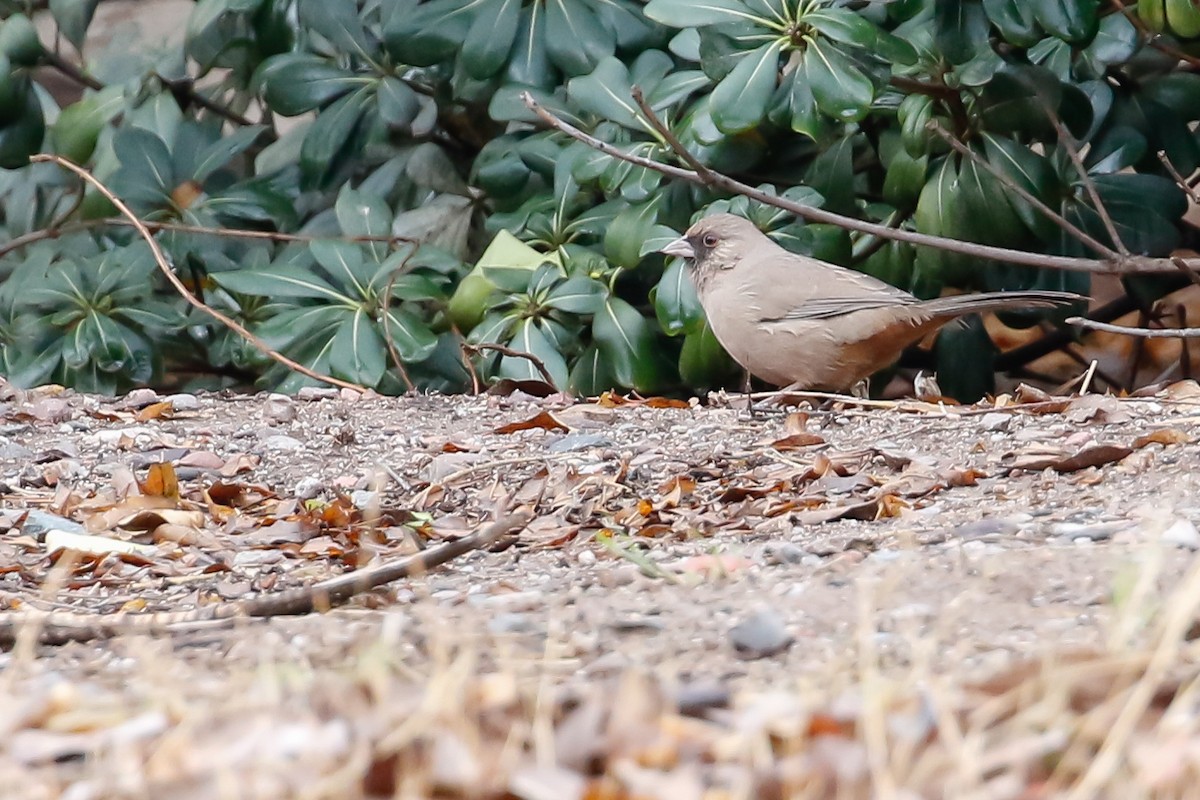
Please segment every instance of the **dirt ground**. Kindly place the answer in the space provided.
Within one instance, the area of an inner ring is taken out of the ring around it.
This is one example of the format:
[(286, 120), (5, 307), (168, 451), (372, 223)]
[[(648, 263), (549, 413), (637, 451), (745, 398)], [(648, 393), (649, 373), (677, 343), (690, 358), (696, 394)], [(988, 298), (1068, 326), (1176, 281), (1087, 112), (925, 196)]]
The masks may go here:
[[(720, 403), (590, 402), (522, 396), (386, 398), (317, 391), (299, 397), (135, 394), (119, 400), (0, 389), (0, 615), (17, 630), (0, 655), (0, 798), (494, 797), (498, 798), (1067, 797), (1186, 796), (1200, 769), (1193, 628), (1200, 591), (1200, 458), (1195, 447), (1200, 389), (1186, 381), (1149, 398), (1002, 398), (998, 408), (954, 408), (915, 402), (781, 412), (755, 418)], [(237, 603), (435, 548), (515, 509), (533, 515), (529, 524), (424, 576), (397, 582), (325, 613), (139, 631), (97, 641), (42, 644), (27, 612), (138, 614)], [(87, 540), (62, 550), (74, 522)], [(104, 552), (115, 541), (137, 545), (131, 553)]]

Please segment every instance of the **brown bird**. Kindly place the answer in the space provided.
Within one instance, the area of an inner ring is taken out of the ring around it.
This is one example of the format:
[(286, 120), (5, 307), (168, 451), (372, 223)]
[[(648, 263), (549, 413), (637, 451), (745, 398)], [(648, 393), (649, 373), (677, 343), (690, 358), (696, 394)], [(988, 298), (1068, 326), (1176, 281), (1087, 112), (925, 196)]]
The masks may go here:
[(661, 252), (686, 259), (713, 334), (731, 356), (750, 373), (774, 385), (807, 390), (848, 391), (875, 372), (894, 363), (905, 348), (958, 317), (974, 313), (1020, 307), (1052, 307), (1085, 299), (1072, 293), (1048, 291), (994, 292), (923, 300), (868, 275), (787, 251), (775, 243), (746, 219), (729, 214), (715, 214), (694, 223), (683, 236), (663, 248)]

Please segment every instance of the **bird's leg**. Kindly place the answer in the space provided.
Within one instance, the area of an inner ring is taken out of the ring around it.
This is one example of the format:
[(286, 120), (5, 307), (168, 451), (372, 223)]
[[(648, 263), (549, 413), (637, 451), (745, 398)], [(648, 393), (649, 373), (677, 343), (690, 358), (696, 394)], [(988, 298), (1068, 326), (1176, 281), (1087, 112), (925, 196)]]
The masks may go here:
[(849, 394), (853, 397), (861, 399), (865, 399), (869, 398), (870, 384), (870, 377), (864, 378), (851, 387)]
[(752, 377), (749, 369), (744, 369), (743, 376), (743, 392), (745, 396), (749, 415), (752, 420), (757, 417), (752, 394)]

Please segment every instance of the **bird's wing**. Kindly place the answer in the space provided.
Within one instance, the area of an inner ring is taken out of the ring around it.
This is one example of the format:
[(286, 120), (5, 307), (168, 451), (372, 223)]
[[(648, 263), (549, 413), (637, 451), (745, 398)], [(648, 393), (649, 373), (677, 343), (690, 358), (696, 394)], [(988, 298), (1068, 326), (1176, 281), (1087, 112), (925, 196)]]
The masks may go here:
[(919, 301), (906, 294), (876, 293), (841, 296), (826, 296), (807, 299), (799, 306), (789, 309), (780, 315), (763, 317), (762, 322), (775, 322), (828, 319), (860, 311), (913, 305)]

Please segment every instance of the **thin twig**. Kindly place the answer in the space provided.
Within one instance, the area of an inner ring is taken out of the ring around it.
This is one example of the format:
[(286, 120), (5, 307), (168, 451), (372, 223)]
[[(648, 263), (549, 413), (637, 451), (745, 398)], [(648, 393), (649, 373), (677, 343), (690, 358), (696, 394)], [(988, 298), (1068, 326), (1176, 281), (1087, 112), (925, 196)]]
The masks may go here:
[(473, 395), (479, 395), (482, 389), (480, 379), (477, 371), (469, 355), (462, 346), (468, 343), (456, 324), (451, 323), (451, 331), (458, 337), (460, 344), (459, 351), (461, 360), (471, 380), (472, 392)]
[(521, 456), (470, 465), (454, 472), (433, 483), (446, 486), (475, 473), (501, 467), (513, 466), (531, 463), (556, 460), (566, 457), (570, 453), (544, 453), (539, 455), (527, 456)]
[[(1076, 350), (1072, 344), (1065, 344), (1058, 350), (1085, 369), (1089, 369), (1095, 362), (1090, 360)], [(1095, 370), (1095, 376), (1102, 380), (1110, 387), (1115, 390), (1122, 385), (1115, 379), (1097, 366)], [(1046, 320), (1039, 324), (1046, 335), (1051, 335), (1059, 329)]]
[(538, 372), (544, 382), (553, 387), (556, 391), (560, 391), (553, 377), (542, 360), (533, 354), (525, 351), (519, 351), (509, 347), (492, 343), (469, 344), (465, 342), (459, 346), (466, 352), (478, 354), (484, 351), (494, 351), (504, 356), (528, 360)]
[(1087, 329), (1145, 338), (1193, 338), (1200, 337), (1200, 328), (1165, 328), (1157, 329), (1125, 326), (1103, 323), (1080, 317), (1072, 317), (1064, 321), (1068, 324)]
[(650, 169), (666, 176), (701, 185), (710, 185), (789, 212), (801, 218), (890, 239), (980, 258), (993, 259), (1003, 262), (1050, 269), (1086, 272), (1096, 274), (1146, 274), (1167, 272), (1176, 269), (1164, 260), (1136, 255), (1117, 260), (1102, 260), (1041, 254), (968, 242), (901, 229), (896, 229), (823, 210), (764, 192), (720, 173), (712, 172), (711, 181), (706, 181), (693, 170), (684, 169), (626, 152), (573, 126), (545, 109), (526, 93), (522, 98), (526, 106), (548, 125), (602, 153), (627, 162)]
[[(417, 243), (410, 237), (391, 235), (372, 235), (338, 236), (291, 233), (220, 227), (208, 227), (169, 222), (143, 220), (142, 224), (149, 230), (156, 232), (168, 231), (220, 237), (264, 240), (280, 242), (309, 242), (323, 240), (335, 240), (356, 243), (380, 242), (393, 247), (401, 243)], [(0, 257), (22, 247), (47, 239), (54, 239), (71, 234), (109, 226), (136, 227), (129, 220), (122, 218), (104, 218), (66, 224), (59, 226), (52, 225), (14, 238), (0, 245)]]
[[(1180, 343), (1181, 347), (1180, 368), (1181, 366), (1181, 379), (1188, 380), (1192, 378), (1190, 340), (1186, 338), (1182, 338)], [(1186, 328), (1188, 320), (1187, 314), (1188, 312), (1187, 307), (1182, 303), (1176, 304), (1176, 313), (1179, 318), (1179, 328)]]
[(86, 170), (70, 161), (55, 154), (35, 154), (29, 159), (35, 163), (54, 163), (74, 173), (97, 189), (117, 210), (128, 218), (148, 245), (159, 268), (173, 287), (189, 304), (212, 317), (245, 339), (265, 355), (290, 369), (313, 379), (337, 386), (362, 392), (366, 387), (319, 373), (275, 351), (261, 339), (235, 320), (204, 303), (187, 288), (174, 272), (151, 232), (134, 213), (99, 180)]
[(1195, 270), (1191, 268), (1185, 260), (1177, 256), (1173, 256), (1170, 261), (1188, 277), (1193, 284), (1200, 286), (1200, 275)]
[(1196, 67), (1200, 67), (1200, 58), (1181, 51), (1161, 41), (1158, 33), (1151, 31), (1140, 17), (1120, 0), (1110, 0), (1110, 5), (1126, 17), (1146, 38), (1149, 46), (1167, 55)]
[(965, 145), (936, 122), (931, 122), (928, 127), (957, 152), (970, 160), (993, 176), (1007, 188), (1016, 194), (1070, 235), (1105, 259), (1118, 259), (1121, 255), (1082, 230), (1017, 183), (1008, 175)]
[[(191, 102), (238, 125), (249, 126), (252, 122), (240, 114), (202, 95), (191, 85), (183, 86), (164, 80), (164, 83), (171, 92), (179, 91)], [(105, 84), (82, 71), (79, 67), (55, 53), (46, 51), (43, 55), (44, 62), (78, 84), (97, 91), (105, 89)]]
[(1055, 130), (1062, 145), (1080, 177), (1082, 183), (1115, 247), (1122, 257), (1127, 257), (1129, 252), (1119, 234), (1113, 220), (1100, 196), (1097, 188), (1082, 159), (1079, 145), (1056, 112), (1048, 103), (1042, 102), (1042, 107)]
[(1182, 190), (1187, 194), (1192, 203), (1196, 204), (1200, 204), (1200, 197), (1193, 186), (1189, 184), (1185, 178), (1181, 175), (1167, 155), (1165, 150), (1159, 150), (1156, 154), (1157, 158)]
[(1079, 391), (1080, 396), (1087, 394), (1090, 387), (1098, 365), (1097, 360), (1093, 359), (1085, 372)]
[(714, 173), (687, 149), (679, 140), (669, 128), (656, 114), (645, 99), (644, 94), (639, 86), (633, 86), (632, 91), (633, 98), (651, 126), (663, 139), (672, 150), (705, 182), (711, 182)]

